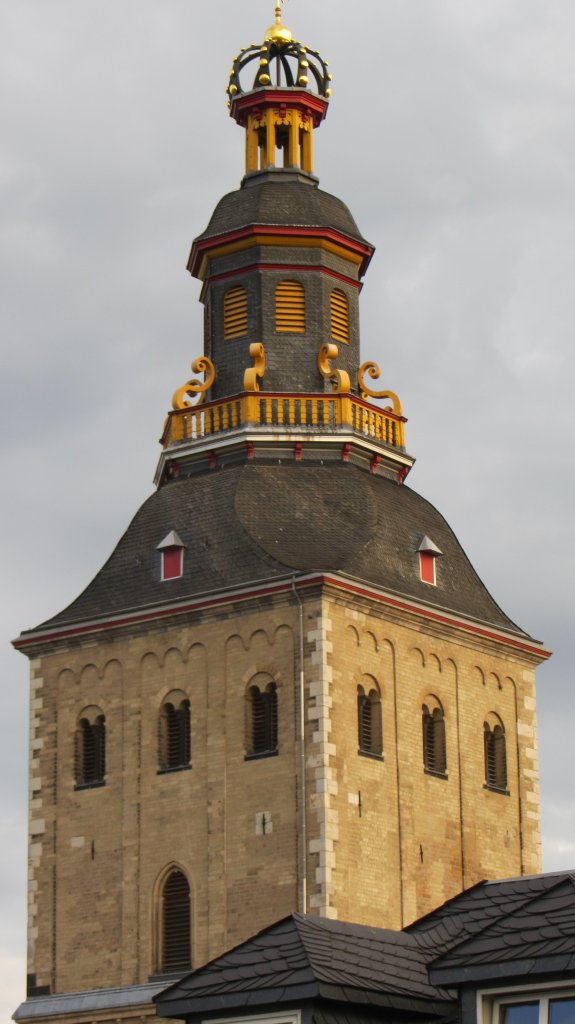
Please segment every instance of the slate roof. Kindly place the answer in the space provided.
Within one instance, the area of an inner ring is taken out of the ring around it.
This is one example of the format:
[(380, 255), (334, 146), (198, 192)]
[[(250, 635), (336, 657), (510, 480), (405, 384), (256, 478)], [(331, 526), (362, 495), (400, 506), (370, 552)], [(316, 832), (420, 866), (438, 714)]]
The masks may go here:
[(361, 241), (365, 242), (347, 206), (338, 198), (321, 190), (311, 183), (298, 181), (281, 180), (252, 183), (224, 196), (217, 204), (205, 231), (195, 239), (195, 244), (205, 239), (245, 227), (258, 224), (298, 227), (322, 227), (334, 229)]
[(414, 1017), (432, 1018), (445, 1015), (452, 1006), (453, 996), (431, 985), (427, 976), (424, 958), (416, 941), (406, 934), (299, 914), (295, 914), (260, 932), (256, 936), (179, 981), (156, 998), (158, 1014), (163, 1015), (192, 1010), (193, 1014), (219, 1012), (237, 1007), (291, 1004), (315, 998), (386, 1008), (396, 1012), (406, 1010)]
[[(68, 607), (38, 628), (62, 626), (195, 598), (231, 588), (289, 576), (297, 572), (337, 572), (418, 601), (524, 635), (498, 607), (475, 572), (449, 525), (435, 508), (413, 490), (345, 463), (262, 465), (249, 463), (175, 481), (159, 489), (143, 504), (107, 562), (81, 595)], [(184, 577), (162, 583), (158, 545), (170, 530), (176, 530), (186, 548)], [(438, 559), (437, 586), (432, 588), (419, 579), (417, 550), (423, 536), (428, 534), (444, 554)]]

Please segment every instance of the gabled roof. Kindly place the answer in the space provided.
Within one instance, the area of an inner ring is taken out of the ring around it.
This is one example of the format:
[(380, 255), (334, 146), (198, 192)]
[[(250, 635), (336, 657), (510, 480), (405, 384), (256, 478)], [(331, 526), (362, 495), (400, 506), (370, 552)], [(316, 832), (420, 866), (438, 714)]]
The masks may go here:
[(251, 939), (189, 975), (156, 997), (158, 1014), (162, 1016), (203, 1014), (250, 1007), (283, 1004), (291, 1005), (318, 998), (333, 1001), (379, 1007), (379, 1016), (387, 1008), (392, 1018), (408, 1010), (411, 1018), (430, 1020), (444, 1015), (455, 1005), (451, 995), (431, 985), (428, 980), (424, 955), (414, 938), (402, 933), (298, 914), (294, 914), (266, 929)]
[(484, 922), (484, 930), (460, 943), (433, 961), (430, 966), (430, 973), (436, 983), (450, 984), (495, 978), (560, 973), (575, 970), (575, 877), (569, 873), (562, 876), (555, 876), (552, 884), (542, 892), (535, 894), (527, 888), (528, 899), (521, 905), (509, 908), (491, 923)]

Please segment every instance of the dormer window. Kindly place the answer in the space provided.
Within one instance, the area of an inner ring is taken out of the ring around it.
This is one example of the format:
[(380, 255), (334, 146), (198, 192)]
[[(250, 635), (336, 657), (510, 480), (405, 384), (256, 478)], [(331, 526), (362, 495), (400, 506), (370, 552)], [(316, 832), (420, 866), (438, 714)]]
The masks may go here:
[(160, 551), (161, 565), (161, 581), (179, 578), (183, 575), (183, 570), (184, 550), (185, 546), (176, 531), (172, 530), (156, 548)]
[(442, 555), (441, 551), (428, 536), (424, 536), (418, 549), (420, 576), (421, 581), (434, 586), (436, 585), (436, 558)]

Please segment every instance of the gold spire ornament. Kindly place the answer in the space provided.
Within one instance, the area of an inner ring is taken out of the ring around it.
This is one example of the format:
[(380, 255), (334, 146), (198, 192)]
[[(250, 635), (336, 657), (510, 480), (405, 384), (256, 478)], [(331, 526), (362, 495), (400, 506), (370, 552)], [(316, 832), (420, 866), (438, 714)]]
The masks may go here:
[(275, 7), (275, 21), (273, 25), (268, 28), (264, 38), (264, 42), (272, 42), (279, 46), (284, 46), (290, 43), (293, 38), (291, 31), (286, 26), (282, 24), (281, 17), (281, 5), (284, 0), (278, 0)]

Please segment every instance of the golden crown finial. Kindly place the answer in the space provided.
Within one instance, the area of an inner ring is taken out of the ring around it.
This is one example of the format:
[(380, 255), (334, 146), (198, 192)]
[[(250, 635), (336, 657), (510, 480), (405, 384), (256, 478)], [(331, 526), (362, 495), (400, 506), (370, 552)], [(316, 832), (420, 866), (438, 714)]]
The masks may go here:
[(265, 42), (271, 41), (280, 46), (286, 45), (292, 41), (292, 33), (286, 26), (282, 24), (281, 17), (281, 7), (283, 0), (277, 0), (275, 7), (275, 22), (267, 31), (265, 35)]

